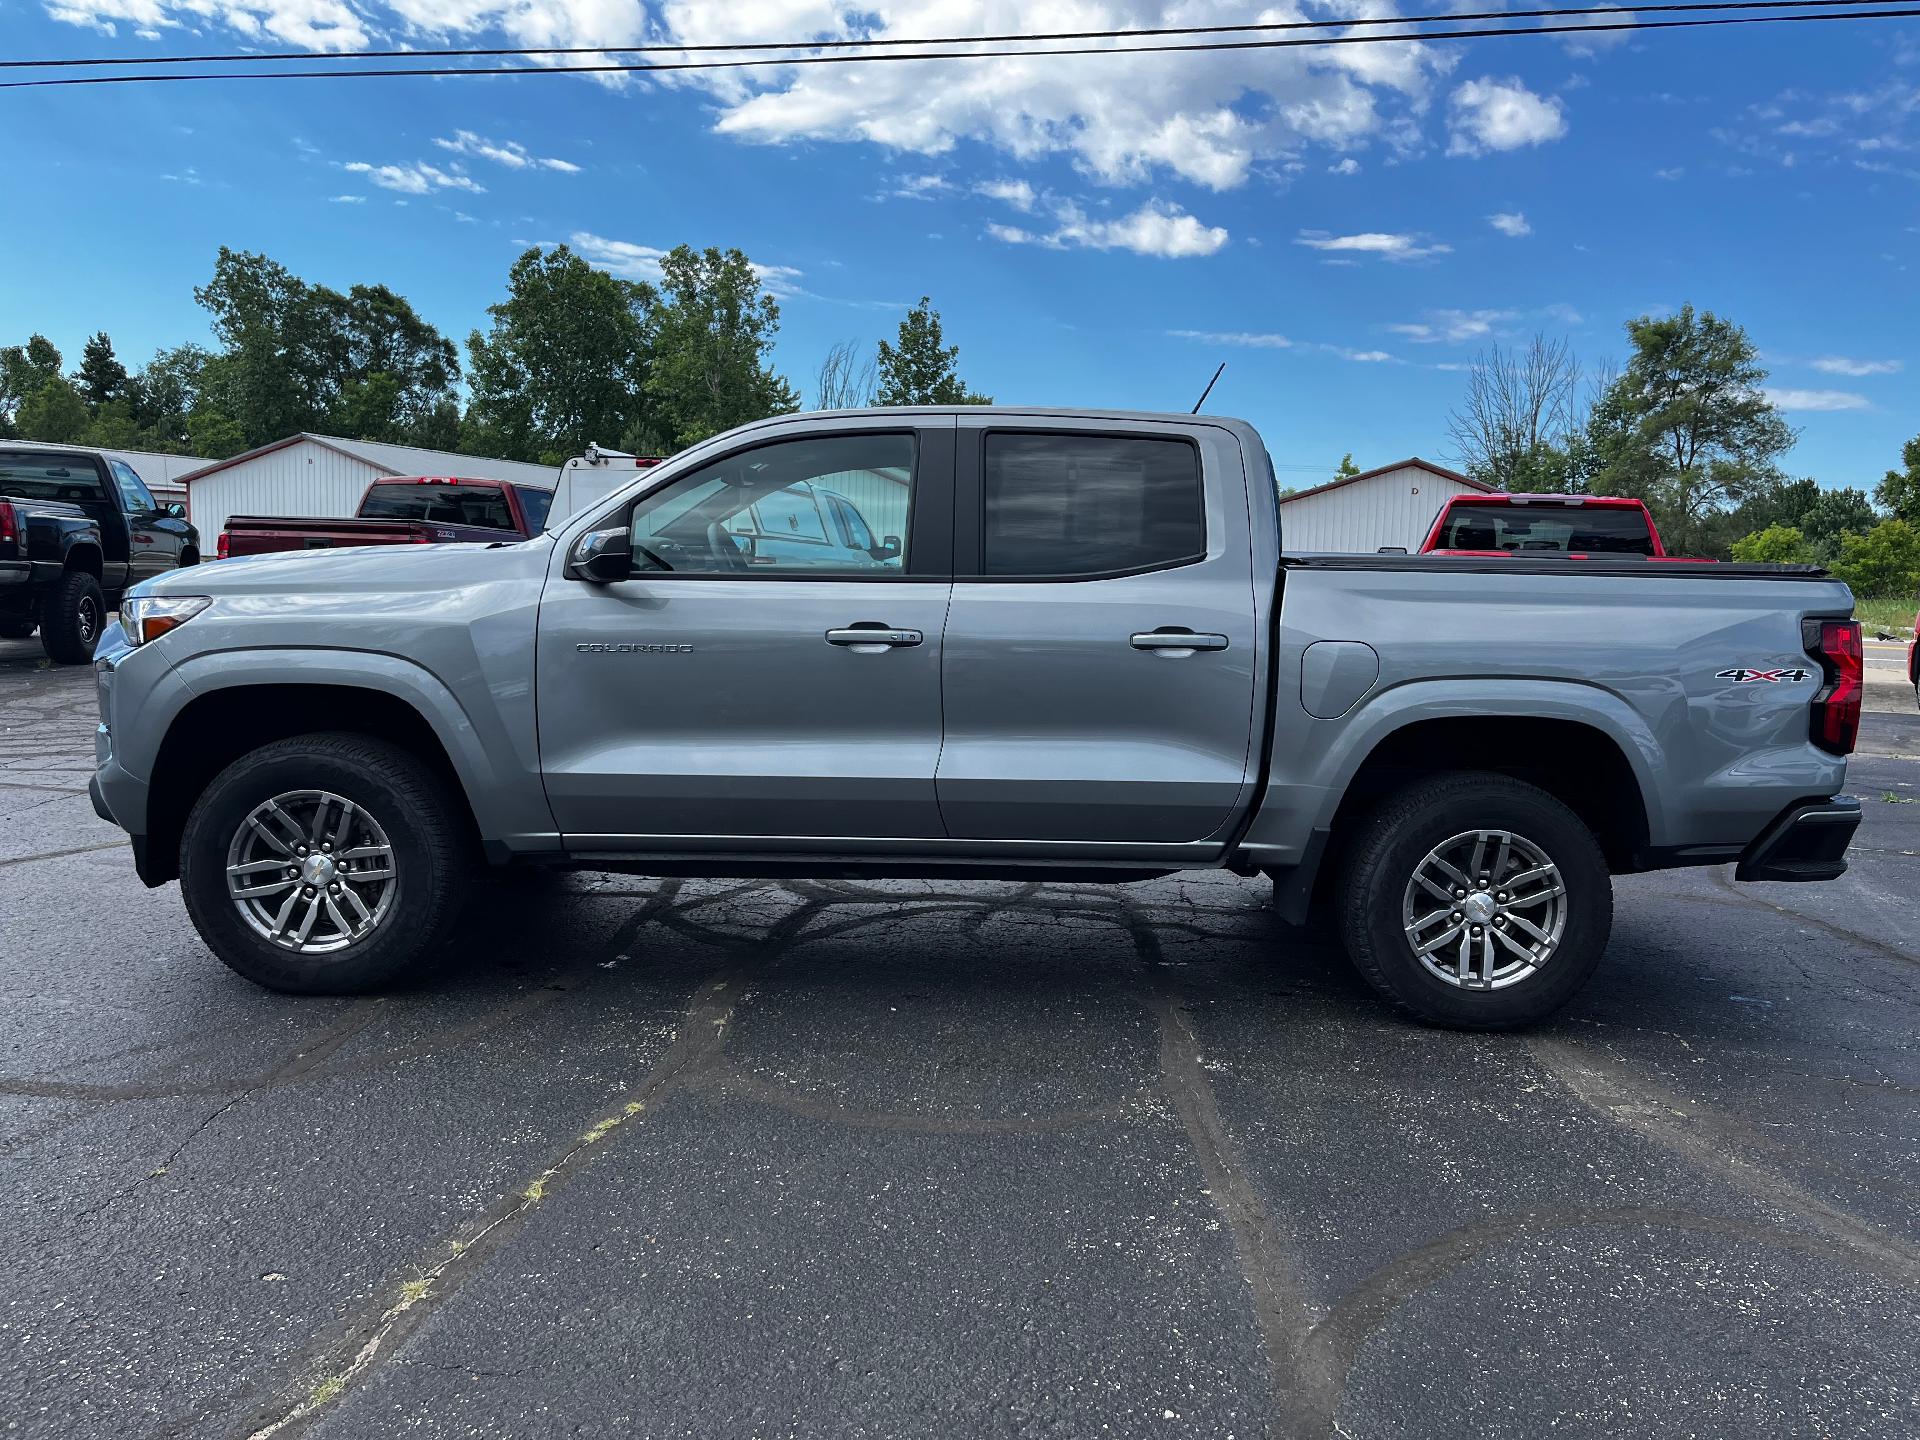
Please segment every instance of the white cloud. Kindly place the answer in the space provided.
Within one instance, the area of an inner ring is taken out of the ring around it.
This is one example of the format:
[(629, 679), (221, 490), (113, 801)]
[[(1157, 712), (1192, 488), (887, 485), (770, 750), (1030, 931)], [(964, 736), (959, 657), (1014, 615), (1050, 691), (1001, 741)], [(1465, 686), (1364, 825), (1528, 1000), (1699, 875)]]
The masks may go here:
[[(1592, 33), (1582, 35), (1574, 31), (1561, 34), (1560, 41), (1570, 54), (1589, 59), (1632, 38), (1630, 29), (1620, 30), (1600, 30), (1595, 28)], [(1625, 23), (1629, 27), (1636, 23), (1630, 11), (1612, 5), (1595, 6), (1597, 13), (1575, 19), (1570, 22), (1574, 27), (1595, 27)]]
[(341, 167), (350, 173), (363, 174), (375, 185), (406, 194), (423, 195), (439, 189), (463, 190), (472, 193), (485, 193), (485, 188), (463, 173), (446, 171), (422, 162), (410, 165), (374, 165), (364, 162), (348, 162)]
[(1457, 309), (1443, 309), (1428, 312), (1422, 321), (1390, 324), (1383, 328), (1419, 343), (1456, 343), (1487, 338), (1493, 334), (1496, 327), (1518, 319), (1517, 312), (1500, 309), (1485, 309), (1469, 311)]
[[(660, 260), (669, 252), (660, 248), (604, 237), (590, 232), (575, 231), (568, 238), (568, 245), (592, 265), (618, 277), (654, 283), (661, 280)], [(797, 268), (783, 265), (752, 264), (751, 268), (769, 293), (778, 298), (788, 298), (805, 293), (798, 284), (803, 272)]]
[(946, 178), (937, 174), (920, 174), (901, 177), (887, 193), (891, 197), (921, 200), (931, 200), (935, 195), (950, 192), (954, 187)]
[(1281, 349), (1294, 348), (1294, 342), (1284, 335), (1268, 332), (1221, 332), (1184, 330), (1168, 330), (1168, 336), (1214, 345), (1235, 347)]
[(1189, 258), (1214, 254), (1230, 240), (1226, 228), (1206, 225), (1177, 206), (1151, 199), (1130, 214), (1117, 218), (1095, 218), (1070, 201), (1054, 207), (1055, 228), (1044, 233), (991, 222), (985, 230), (991, 238), (1014, 244), (1035, 244), (1055, 249), (1084, 248), (1102, 250), (1118, 249), (1156, 258)]
[(535, 156), (517, 141), (494, 142), (467, 130), (457, 130), (452, 137), (436, 138), (433, 143), (441, 148), (457, 154), (486, 159), (513, 169), (543, 169), (570, 174), (580, 173), (582, 167), (572, 162), (554, 157)]
[(1558, 98), (1535, 95), (1516, 77), (1501, 80), (1485, 79), (1470, 81), (1455, 89), (1450, 101), (1448, 122), (1450, 134), (1449, 155), (1477, 155), (1487, 151), (1507, 151), (1557, 140), (1568, 131), (1563, 106)]
[(1839, 356), (1826, 356), (1811, 361), (1812, 368), (1825, 373), (1855, 378), (1898, 373), (1903, 369), (1903, 363), (1898, 360), (1862, 360)]
[(1853, 393), (1833, 390), (1785, 389), (1768, 388), (1764, 392), (1768, 400), (1781, 411), (1819, 413), (1869, 410), (1872, 406), (1866, 397)]
[(1033, 212), (1038, 196), (1033, 186), (1025, 180), (997, 179), (978, 183), (974, 187), (975, 193), (1010, 205), (1023, 212)]
[(1332, 235), (1325, 231), (1309, 230), (1300, 232), (1294, 243), (1320, 251), (1339, 254), (1358, 254), (1371, 255), (1397, 262), (1416, 260), (1450, 252), (1452, 247), (1413, 234), (1374, 232), (1366, 232), (1348, 235)]
[(365, 202), (366, 196), (357, 194), (341, 194), (330, 197), (330, 203), (343, 204), (361, 204)]
[(143, 38), (153, 38), (160, 30), (183, 27), (197, 31), (211, 22), (257, 44), (271, 39), (304, 50), (348, 52), (369, 48), (374, 35), (361, 11), (347, 0), (47, 0), (45, 11), (55, 21), (88, 28), (110, 36), (117, 33), (117, 23), (130, 23)]
[(1346, 176), (1350, 176), (1360, 173), (1361, 167), (1357, 160), (1349, 156), (1328, 167), (1328, 173)]
[(1500, 212), (1487, 216), (1488, 223), (1502, 234), (1512, 238), (1526, 237), (1532, 233), (1532, 227), (1522, 212)]

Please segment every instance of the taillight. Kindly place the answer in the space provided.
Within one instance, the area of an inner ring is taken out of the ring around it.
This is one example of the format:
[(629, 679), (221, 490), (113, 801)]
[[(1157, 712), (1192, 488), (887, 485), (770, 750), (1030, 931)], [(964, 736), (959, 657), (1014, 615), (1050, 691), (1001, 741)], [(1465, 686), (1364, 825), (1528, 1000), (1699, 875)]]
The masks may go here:
[(17, 515), (14, 507), (10, 502), (0, 501), (0, 543), (18, 543), (19, 533)]
[(1855, 747), (1861, 717), (1864, 661), (1861, 625), (1855, 620), (1810, 619), (1803, 622), (1803, 636), (1807, 652), (1821, 661), (1825, 682), (1812, 701), (1810, 732), (1813, 743), (1836, 755), (1848, 755)]
[(223, 530), (217, 539), (216, 558), (221, 559), (229, 558), (230, 552), (230, 535)]

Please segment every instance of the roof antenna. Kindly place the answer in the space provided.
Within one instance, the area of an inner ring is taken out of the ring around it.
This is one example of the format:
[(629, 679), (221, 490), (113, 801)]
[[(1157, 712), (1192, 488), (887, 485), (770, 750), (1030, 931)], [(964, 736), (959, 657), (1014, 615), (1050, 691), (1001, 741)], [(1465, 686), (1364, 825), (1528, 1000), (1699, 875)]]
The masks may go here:
[(1198, 414), (1218, 380), (1225, 367), (1224, 360), (1217, 368), (1202, 394), (1190, 412), (1190, 414)]

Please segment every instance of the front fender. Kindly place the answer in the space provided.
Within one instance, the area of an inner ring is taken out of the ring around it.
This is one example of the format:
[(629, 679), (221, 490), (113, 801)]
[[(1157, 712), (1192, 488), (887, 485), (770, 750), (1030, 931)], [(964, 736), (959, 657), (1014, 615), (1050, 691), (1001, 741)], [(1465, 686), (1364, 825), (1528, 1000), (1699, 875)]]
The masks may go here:
[[(182, 689), (198, 697), (237, 687), (268, 685), (334, 686), (378, 691), (405, 702), (426, 721), (443, 747), (464, 790), (483, 838), (517, 851), (558, 848), (557, 833), (537, 770), (526, 769), (496, 713), (472, 714), (447, 685), (426, 668), (407, 658), (382, 652), (293, 648), (213, 651), (182, 658), (172, 670)], [(166, 717), (153, 713), (154, 697), (140, 729), (151, 741), (151, 753), (122, 760), (122, 764), (151, 766), (162, 737), (186, 701), (181, 697)], [(150, 777), (150, 769), (135, 772)]]

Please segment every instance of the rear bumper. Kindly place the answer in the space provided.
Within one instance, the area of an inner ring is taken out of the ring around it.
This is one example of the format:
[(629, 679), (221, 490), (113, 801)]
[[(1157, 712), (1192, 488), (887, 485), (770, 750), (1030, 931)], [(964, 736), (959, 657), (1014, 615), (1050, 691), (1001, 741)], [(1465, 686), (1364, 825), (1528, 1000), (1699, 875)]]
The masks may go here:
[(1845, 852), (1863, 817), (1860, 801), (1852, 795), (1838, 795), (1825, 800), (1799, 802), (1785, 810), (1742, 854), (1735, 875), (1739, 881), (1818, 881), (1838, 878), (1847, 868)]
[(29, 582), (31, 575), (31, 562), (23, 560), (0, 560), (0, 587), (19, 585), (23, 585)]

